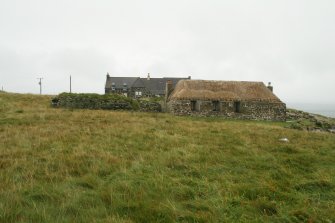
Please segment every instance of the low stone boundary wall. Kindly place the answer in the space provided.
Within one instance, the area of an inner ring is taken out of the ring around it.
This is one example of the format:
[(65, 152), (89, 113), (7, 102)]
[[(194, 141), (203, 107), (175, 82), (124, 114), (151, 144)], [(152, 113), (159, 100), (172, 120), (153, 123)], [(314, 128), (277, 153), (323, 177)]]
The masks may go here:
[(59, 108), (57, 107), (80, 109), (95, 109), (118, 110), (133, 110), (137, 111), (137, 110), (145, 112), (161, 112), (161, 106), (158, 102), (154, 102), (137, 100), (120, 95), (114, 94), (98, 95), (100, 94), (80, 94), (66, 93), (62, 93), (57, 96), (51, 100), (51, 105), (54, 107)]
[(146, 100), (141, 101), (141, 100), (139, 101), (140, 111), (147, 112), (161, 112), (162, 110), (161, 104), (157, 102), (145, 101)]

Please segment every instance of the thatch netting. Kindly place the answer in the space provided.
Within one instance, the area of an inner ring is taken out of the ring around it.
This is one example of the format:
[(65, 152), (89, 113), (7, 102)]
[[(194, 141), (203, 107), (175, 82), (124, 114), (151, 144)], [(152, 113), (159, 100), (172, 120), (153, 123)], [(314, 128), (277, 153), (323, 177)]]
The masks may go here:
[(275, 95), (261, 82), (234, 81), (216, 81), (194, 80), (180, 80), (169, 98), (171, 100), (226, 100), (231, 101), (235, 100), (252, 101), (260, 101), (277, 102), (281, 102), (279, 98)]

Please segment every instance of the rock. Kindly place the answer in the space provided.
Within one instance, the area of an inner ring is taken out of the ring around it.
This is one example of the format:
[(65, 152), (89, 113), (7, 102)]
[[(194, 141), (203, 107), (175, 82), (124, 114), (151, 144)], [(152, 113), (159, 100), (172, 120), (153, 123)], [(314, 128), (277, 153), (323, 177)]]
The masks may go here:
[(282, 142), (288, 143), (290, 141), (286, 138), (282, 138), (278, 140)]
[(288, 122), (287, 128), (289, 128), (301, 130), (313, 131), (313, 132), (317, 131), (330, 132), (329, 129), (335, 129), (331, 127), (335, 125), (335, 119), (315, 114), (312, 114), (305, 112), (292, 109), (288, 109), (287, 112), (287, 124)]

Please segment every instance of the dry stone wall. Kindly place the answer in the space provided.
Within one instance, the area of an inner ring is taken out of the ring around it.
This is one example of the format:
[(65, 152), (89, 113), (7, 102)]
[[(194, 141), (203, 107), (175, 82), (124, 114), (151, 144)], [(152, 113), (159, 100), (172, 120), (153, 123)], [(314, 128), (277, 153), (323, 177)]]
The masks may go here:
[(51, 104), (54, 107), (72, 108), (79, 109), (95, 109), (118, 110), (137, 110), (145, 112), (161, 112), (161, 105), (157, 102), (153, 102), (141, 100), (136, 100), (121, 95), (115, 94), (107, 94), (103, 95), (95, 94), (79, 94), (63, 93), (52, 99)]
[(140, 100), (139, 103), (140, 107), (140, 111), (147, 112), (160, 112), (162, 111), (162, 107), (160, 103), (156, 102), (147, 101), (143, 100), (144, 101)]

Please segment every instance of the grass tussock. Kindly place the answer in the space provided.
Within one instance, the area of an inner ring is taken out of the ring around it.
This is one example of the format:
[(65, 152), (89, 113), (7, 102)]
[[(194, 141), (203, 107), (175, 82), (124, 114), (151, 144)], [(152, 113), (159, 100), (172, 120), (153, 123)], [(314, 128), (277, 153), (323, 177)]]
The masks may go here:
[[(120, 222), (125, 223), (140, 222), (335, 222), (335, 164), (335, 138), (333, 134), (307, 132), (284, 128), (282, 123), (226, 120), (215, 118), (177, 117), (166, 114), (131, 112), (117, 112), (97, 110), (82, 110), (54, 109), (50, 107), (50, 96), (43, 96), (0, 93), (0, 222)], [(277, 140), (286, 136), (291, 142), (285, 143)]]

